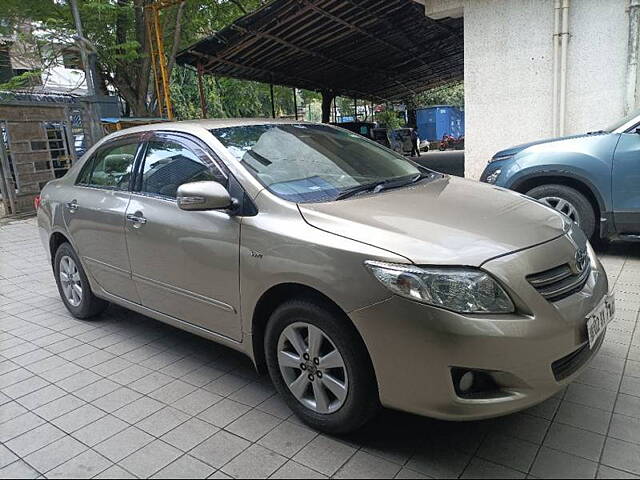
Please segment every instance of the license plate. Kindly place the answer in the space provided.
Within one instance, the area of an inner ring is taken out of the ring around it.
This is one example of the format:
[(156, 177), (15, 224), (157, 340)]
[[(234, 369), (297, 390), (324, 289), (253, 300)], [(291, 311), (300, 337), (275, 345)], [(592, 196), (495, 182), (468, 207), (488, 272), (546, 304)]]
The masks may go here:
[(592, 349), (601, 335), (605, 330), (607, 326), (613, 318), (615, 313), (615, 300), (612, 295), (604, 300), (596, 310), (590, 314), (587, 320), (587, 329), (590, 349)]

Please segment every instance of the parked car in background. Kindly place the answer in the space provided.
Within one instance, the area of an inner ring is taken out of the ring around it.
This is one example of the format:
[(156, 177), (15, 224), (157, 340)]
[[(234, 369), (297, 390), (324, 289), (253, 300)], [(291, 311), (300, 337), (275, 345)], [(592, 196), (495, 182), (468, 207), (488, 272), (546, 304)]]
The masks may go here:
[[(392, 139), (391, 142), (392, 149), (398, 153), (405, 155), (411, 154), (413, 148), (411, 138), (411, 128), (400, 128), (392, 131), (391, 134)], [(430, 141), (419, 139), (419, 147), (421, 151), (429, 152), (430, 148)]]
[(72, 315), (86, 320), (98, 316), (111, 302), (246, 353), (260, 369), (266, 370), (288, 406), (308, 425), (328, 433), (345, 433), (361, 427), (383, 406), (442, 419), (469, 420), (500, 416), (535, 405), (556, 394), (581, 373), (600, 348), (615, 308), (605, 272), (581, 230), (564, 216), (521, 195), (474, 182), (432, 172), (362, 136), (332, 126), (283, 121), (225, 119), (151, 125), (120, 131), (101, 140), (61, 179), (48, 182), (37, 202), (39, 232), (52, 264), (60, 296)]
[(370, 122), (343, 122), (341, 123), (332, 123), (332, 125), (345, 129), (357, 134), (361, 135), (366, 138), (373, 139), (374, 137), (373, 132), (377, 125), (376, 123)]
[(388, 148), (391, 148), (391, 144), (389, 138), (389, 130), (386, 128), (376, 128), (372, 130), (373, 140), (382, 145)]
[(616, 238), (640, 241), (640, 111), (603, 130), (584, 134), (529, 143), (498, 152), (489, 163), (481, 177), (481, 181), (521, 192), (561, 212), (580, 225), (589, 238)]

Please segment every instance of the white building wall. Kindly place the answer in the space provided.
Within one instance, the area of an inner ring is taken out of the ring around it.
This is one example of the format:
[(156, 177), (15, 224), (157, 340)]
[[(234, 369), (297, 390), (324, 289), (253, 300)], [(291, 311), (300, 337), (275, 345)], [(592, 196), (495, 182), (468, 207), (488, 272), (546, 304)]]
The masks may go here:
[[(493, 154), (502, 149), (521, 143), (553, 136), (552, 82), (554, 7), (554, 0), (426, 0), (426, 14), (437, 19), (439, 11), (452, 11), (463, 3), (465, 47), (466, 176), (477, 179)], [(568, 54), (567, 107), (566, 134), (601, 129), (623, 116), (628, 29), (628, 0), (571, 0), (569, 30), (571, 35)]]

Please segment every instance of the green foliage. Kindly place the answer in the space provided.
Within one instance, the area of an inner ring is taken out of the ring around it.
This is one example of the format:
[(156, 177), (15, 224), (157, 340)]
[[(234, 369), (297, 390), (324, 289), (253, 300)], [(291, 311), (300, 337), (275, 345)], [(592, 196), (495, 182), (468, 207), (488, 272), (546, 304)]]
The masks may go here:
[(464, 84), (459, 82), (432, 89), (416, 95), (410, 99), (411, 107), (412, 108), (426, 107), (438, 105), (448, 105), (455, 106), (460, 108), (464, 108)]
[(40, 69), (35, 71), (29, 71), (17, 76), (13, 77), (9, 81), (4, 83), (0, 83), (0, 90), (8, 91), (19, 90), (35, 85), (39, 83), (41, 78), (41, 73)]
[[(216, 78), (205, 75), (203, 80), (208, 117), (268, 117), (272, 116), (270, 90), (270, 85), (227, 78)], [(199, 118), (201, 114), (199, 93), (196, 73), (190, 69), (177, 67), (173, 73), (171, 86), (172, 96), (176, 117), (180, 119)], [(294, 115), (294, 109), (293, 92), (290, 88), (274, 86), (274, 95), (277, 116)]]
[[(95, 47), (98, 57), (98, 66), (106, 82), (115, 88), (131, 107), (133, 116), (154, 115), (151, 104), (153, 88), (152, 74), (148, 65), (148, 51), (144, 47), (146, 40), (146, 31), (140, 15), (142, 8), (150, 0), (78, 0), (85, 35)], [(0, 0), (0, 33), (8, 34), (22, 23), (29, 22), (49, 32), (40, 40), (44, 43), (71, 43), (76, 31), (68, 0)], [(226, 78), (214, 78), (207, 75), (204, 79), (208, 117), (271, 117), (271, 105), (269, 85)], [(179, 50), (222, 29), (240, 17), (261, 7), (268, 0), (186, 0), (183, 5), (180, 37), (176, 45)], [(171, 90), (176, 116), (181, 119), (198, 118), (201, 114), (196, 73), (190, 69), (174, 66), (171, 77)], [(437, 104), (464, 105), (464, 91), (462, 83), (448, 85), (417, 95), (407, 103), (417, 107)], [(161, 10), (161, 21), (165, 31), (164, 48), (168, 55), (173, 51), (179, 5)], [(306, 119), (319, 121), (321, 117), (321, 95), (316, 92), (298, 90), (298, 105), (304, 107)], [(275, 86), (276, 115), (294, 115), (293, 94), (290, 88)], [(393, 128), (401, 126), (402, 122), (394, 112), (383, 112), (377, 116), (378, 121)], [(338, 98), (338, 107), (344, 116), (353, 116), (353, 98)], [(27, 75), (14, 78), (1, 88), (17, 88), (30, 80)]]
[(376, 115), (376, 121), (382, 126), (392, 130), (402, 127), (404, 123), (400, 117), (399, 117), (397, 112), (390, 110), (386, 110), (377, 114)]

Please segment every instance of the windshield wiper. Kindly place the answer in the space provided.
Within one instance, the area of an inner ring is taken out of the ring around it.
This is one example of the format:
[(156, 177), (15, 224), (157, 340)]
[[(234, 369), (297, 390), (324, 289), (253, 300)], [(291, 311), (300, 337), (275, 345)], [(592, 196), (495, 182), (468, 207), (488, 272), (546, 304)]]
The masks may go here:
[(362, 193), (370, 191), (374, 193), (378, 193), (382, 191), (406, 186), (414, 184), (426, 178), (431, 178), (431, 174), (420, 173), (409, 178), (403, 177), (357, 186), (349, 189), (343, 190), (336, 198), (336, 200), (342, 200), (356, 195)]
[(358, 186), (354, 187), (344, 190), (337, 196), (335, 200), (342, 200), (367, 191), (373, 191), (377, 193), (378, 189), (382, 189), (386, 182), (387, 181), (377, 182)]

